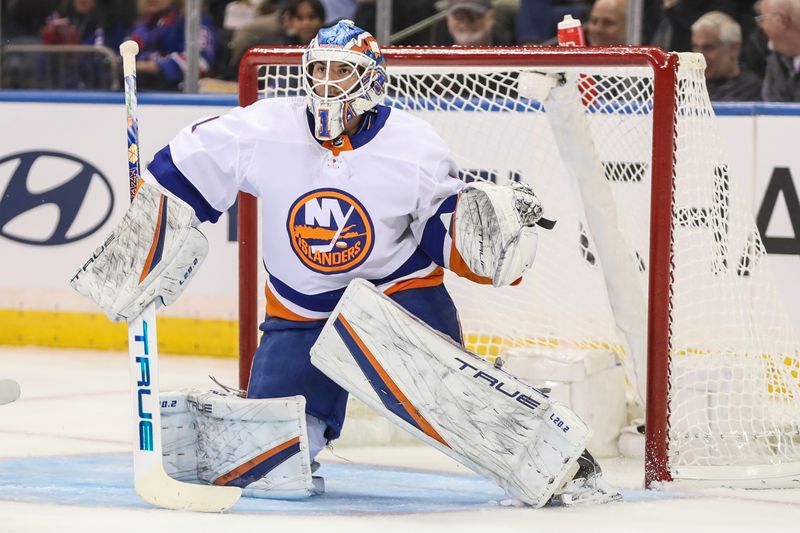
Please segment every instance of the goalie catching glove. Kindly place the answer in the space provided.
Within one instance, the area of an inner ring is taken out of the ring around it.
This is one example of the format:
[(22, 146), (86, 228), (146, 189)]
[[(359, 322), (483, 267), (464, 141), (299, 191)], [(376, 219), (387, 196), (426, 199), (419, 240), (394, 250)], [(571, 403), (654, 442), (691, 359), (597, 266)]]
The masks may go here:
[(70, 285), (78, 292), (94, 301), (115, 322), (133, 319), (151, 302), (159, 298), (164, 305), (172, 304), (179, 297), (207, 254), (209, 246), (204, 235), (191, 225), (195, 213), (188, 205), (176, 197), (154, 186), (143, 183), (122, 221), (70, 280)]
[(511, 284), (520, 278), (531, 266), (536, 253), (537, 239), (536, 224), (550, 230), (555, 223), (542, 217), (543, 213), (541, 203), (528, 185), (518, 183), (502, 186), (484, 182), (476, 182), (469, 185), (461, 192), (455, 214), (455, 246), (471, 271), (479, 276), (491, 279), (494, 286), (503, 286)]

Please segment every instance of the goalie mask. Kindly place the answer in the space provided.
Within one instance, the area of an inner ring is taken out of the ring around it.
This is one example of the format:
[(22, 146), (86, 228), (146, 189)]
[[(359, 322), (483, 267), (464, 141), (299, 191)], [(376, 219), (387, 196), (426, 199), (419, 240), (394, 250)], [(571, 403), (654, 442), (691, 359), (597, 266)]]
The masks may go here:
[(355, 26), (352, 21), (343, 20), (331, 27), (321, 29), (305, 51), (303, 57), (304, 88), (307, 94), (307, 105), (314, 119), (316, 139), (329, 140), (338, 137), (344, 130), (349, 121), (371, 109), (383, 100), (388, 80), (385, 68), (385, 60), (376, 40), (371, 34)]

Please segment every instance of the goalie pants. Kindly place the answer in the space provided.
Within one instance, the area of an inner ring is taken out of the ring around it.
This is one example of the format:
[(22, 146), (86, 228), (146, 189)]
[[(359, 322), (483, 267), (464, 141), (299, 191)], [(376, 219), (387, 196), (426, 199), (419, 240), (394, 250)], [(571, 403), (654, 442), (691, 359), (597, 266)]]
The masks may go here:
[[(348, 393), (310, 363), (310, 349), (317, 339), (326, 321), (297, 322), (268, 316), (261, 325), (262, 337), (253, 359), (248, 390), (248, 398), (274, 398), (299, 395), (306, 397), (306, 413), (324, 422), (328, 426), (324, 436), (329, 440), (339, 438), (344, 421)], [(395, 293), (389, 296), (398, 304), (437, 330), (463, 345), (462, 337), (456, 308), (444, 285), (439, 286), (409, 289)]]

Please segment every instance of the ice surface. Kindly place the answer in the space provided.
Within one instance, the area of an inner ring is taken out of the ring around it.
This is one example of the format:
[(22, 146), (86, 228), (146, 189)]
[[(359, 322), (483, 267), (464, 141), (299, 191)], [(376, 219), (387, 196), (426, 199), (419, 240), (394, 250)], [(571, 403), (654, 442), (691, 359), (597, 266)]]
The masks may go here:
[[(0, 533), (59, 532), (202, 532), (229, 533), (310, 531), (324, 533), (336, 531), (380, 533), (554, 531), (674, 532), (800, 531), (800, 490), (756, 491), (670, 487), (656, 491), (642, 490), (642, 466), (633, 461), (610, 459), (602, 461), (607, 477), (622, 489), (626, 502), (611, 505), (536, 510), (501, 505), (504, 493), (443, 455), (423, 446), (356, 448), (340, 447), (322, 452), (320, 474), (326, 478), (327, 492), (322, 496), (294, 502), (244, 498), (227, 514), (211, 515), (155, 509), (138, 499), (133, 491), (128, 424), (127, 353), (0, 347), (0, 376), (19, 380), (23, 394), (16, 403), (0, 406)], [(237, 372), (234, 360), (163, 356), (161, 367), (162, 389), (211, 385), (206, 375), (213, 374), (223, 382), (235, 384)]]

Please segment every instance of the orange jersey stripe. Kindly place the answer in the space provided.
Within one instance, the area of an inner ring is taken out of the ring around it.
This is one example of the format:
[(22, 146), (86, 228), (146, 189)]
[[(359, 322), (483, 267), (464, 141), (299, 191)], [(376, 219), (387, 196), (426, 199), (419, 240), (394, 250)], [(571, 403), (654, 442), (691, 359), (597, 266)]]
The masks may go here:
[(439, 286), (444, 282), (444, 270), (442, 267), (438, 267), (427, 276), (421, 278), (417, 278), (401, 281), (391, 286), (383, 292), (388, 296), (395, 293), (410, 289)]
[(304, 317), (295, 313), (282, 304), (270, 290), (268, 284), (265, 284), (266, 306), (266, 314), (271, 317), (281, 318), (286, 320), (307, 322), (317, 320), (317, 319)]
[(299, 443), (301, 437), (296, 437), (288, 441), (257, 456), (218, 478), (212, 483), (215, 485), (225, 485), (230, 481), (239, 477), (259, 464), (280, 452), (290, 447)]
[(413, 405), (382, 367), (371, 352), (356, 333), (344, 316), (340, 314), (339, 318), (343, 324), (375, 370), (394, 395), (400, 402), (402, 406), (423, 431), (427, 435), (445, 446), (450, 447), (447, 443)]

